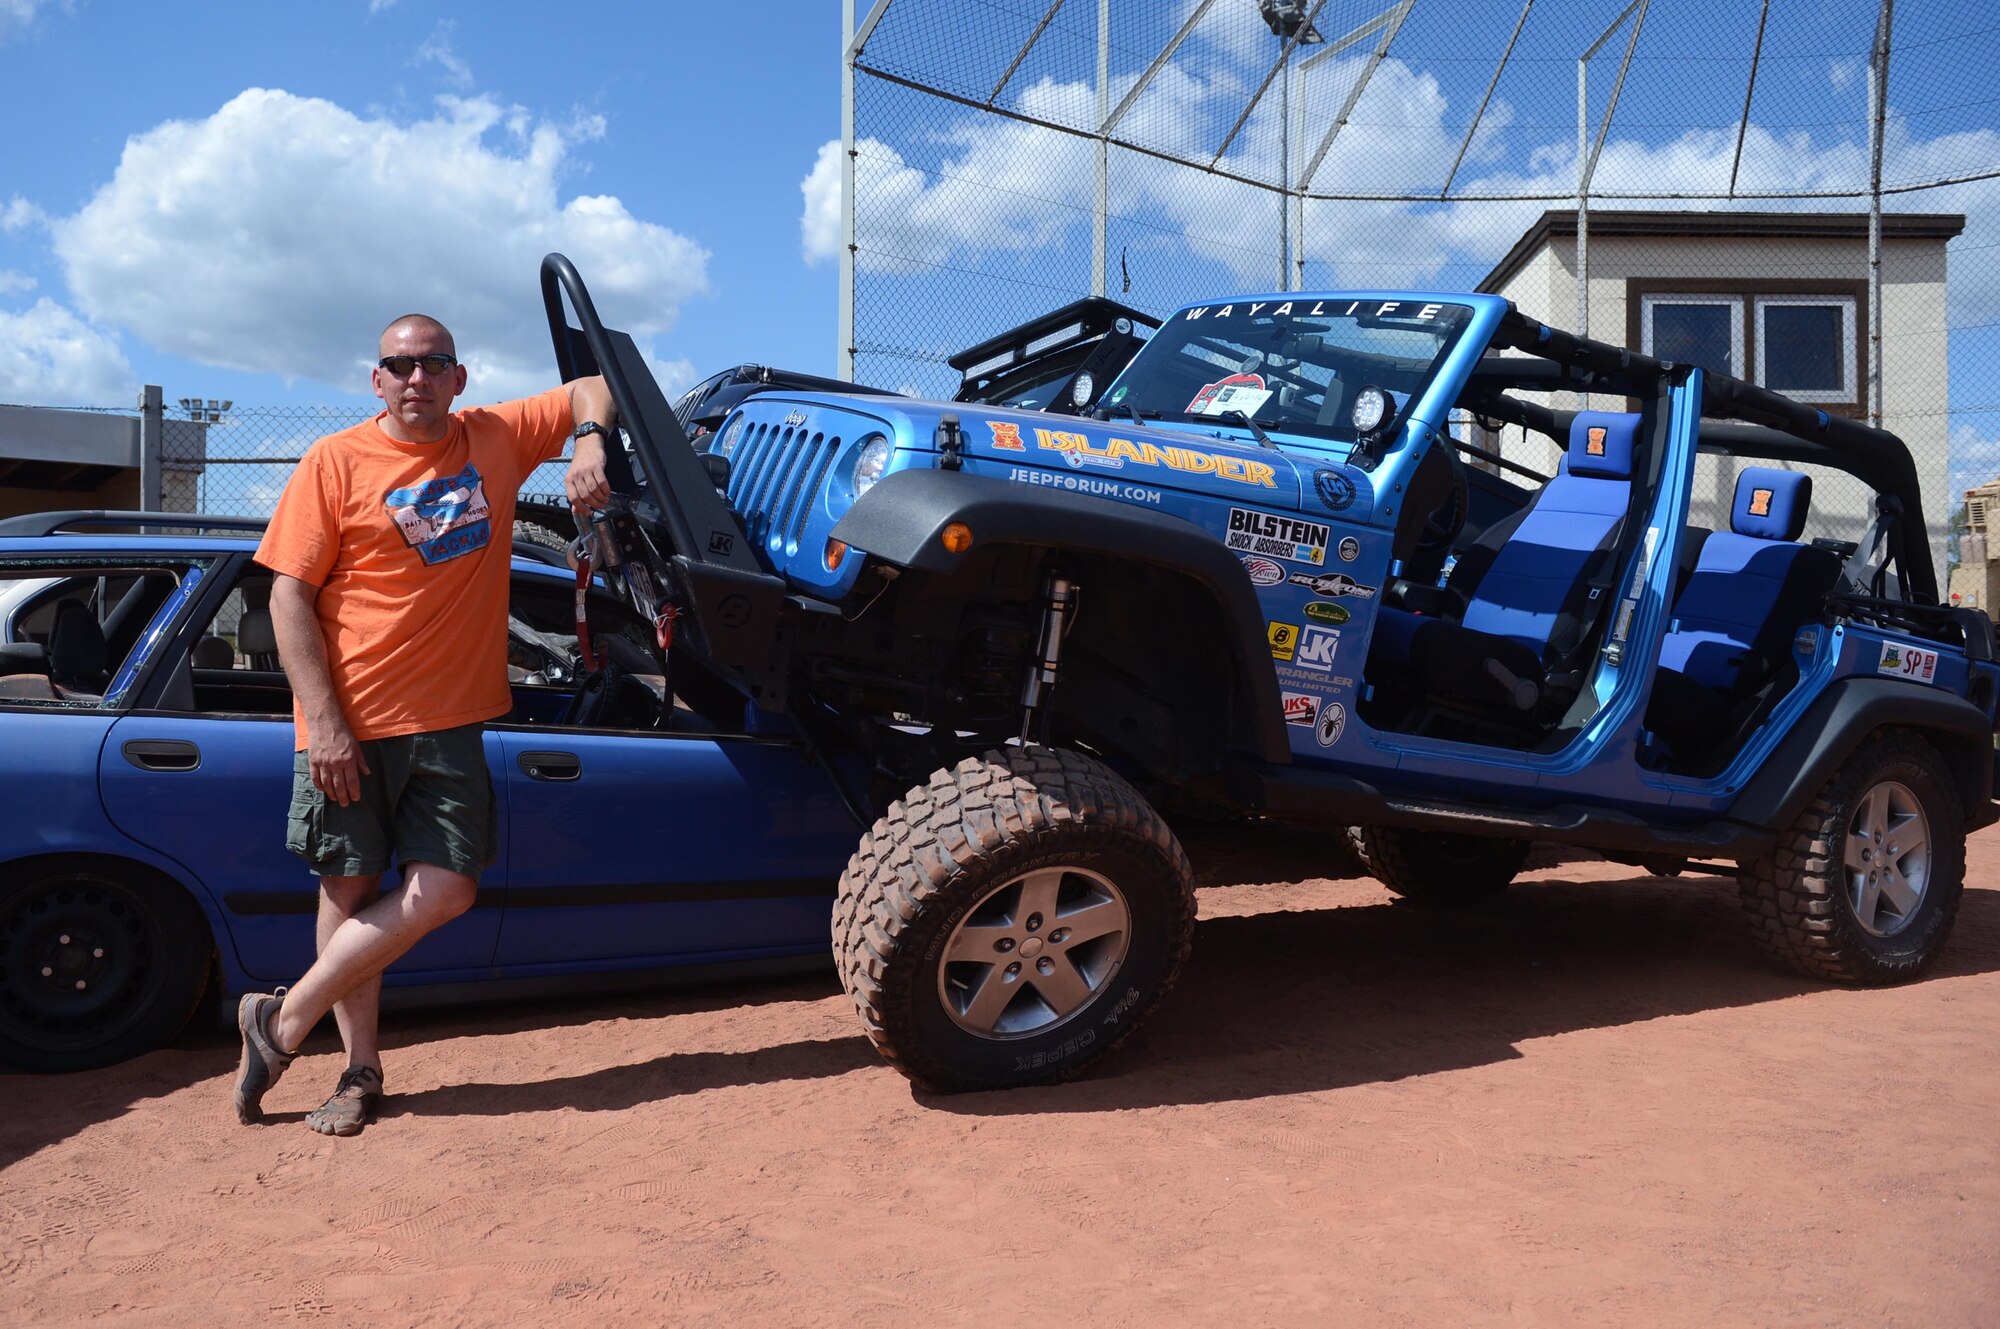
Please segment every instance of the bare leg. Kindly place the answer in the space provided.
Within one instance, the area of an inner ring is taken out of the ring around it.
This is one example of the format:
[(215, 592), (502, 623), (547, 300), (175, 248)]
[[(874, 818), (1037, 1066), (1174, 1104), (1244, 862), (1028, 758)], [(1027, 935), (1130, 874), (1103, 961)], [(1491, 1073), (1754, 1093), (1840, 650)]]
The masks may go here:
[[(333, 1011), (350, 1067), (368, 1066), (382, 1070), (379, 1045), (379, 1021), (380, 975), (362, 983), (334, 1004)], [(322, 877), (316, 932), (317, 950), (322, 953), (341, 924), (380, 898), (379, 875), (363, 877)]]
[(365, 983), (370, 983), (427, 934), (472, 907), (478, 884), (471, 878), (432, 864), (406, 864), (403, 883), (338, 924), (323, 944), (317, 961), (289, 992), (277, 1014), (270, 1021), (270, 1033), (279, 1049), (293, 1050), (327, 1012)]

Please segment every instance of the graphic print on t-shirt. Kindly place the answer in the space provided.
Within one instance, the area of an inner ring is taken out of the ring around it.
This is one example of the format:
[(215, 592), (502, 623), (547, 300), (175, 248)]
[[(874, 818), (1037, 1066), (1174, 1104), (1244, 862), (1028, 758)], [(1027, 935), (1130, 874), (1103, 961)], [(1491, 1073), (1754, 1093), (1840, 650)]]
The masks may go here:
[(483, 548), (490, 542), (489, 509), (482, 478), (470, 463), (457, 475), (435, 479), (421, 486), (393, 490), (385, 497), (385, 506), (407, 543), (418, 552), (426, 565), (434, 565)]

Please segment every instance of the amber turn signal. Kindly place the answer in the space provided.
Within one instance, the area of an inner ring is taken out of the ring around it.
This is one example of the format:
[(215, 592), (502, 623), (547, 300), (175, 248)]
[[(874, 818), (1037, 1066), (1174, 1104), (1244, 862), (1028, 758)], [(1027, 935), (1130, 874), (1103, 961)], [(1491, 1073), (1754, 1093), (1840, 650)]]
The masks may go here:
[(953, 522), (947, 525), (942, 532), (942, 542), (947, 551), (956, 554), (962, 554), (970, 548), (972, 541), (972, 533), (969, 527), (962, 523)]
[(849, 548), (847, 544), (839, 540), (830, 538), (826, 544), (824, 558), (826, 568), (830, 571), (837, 571), (847, 555)]

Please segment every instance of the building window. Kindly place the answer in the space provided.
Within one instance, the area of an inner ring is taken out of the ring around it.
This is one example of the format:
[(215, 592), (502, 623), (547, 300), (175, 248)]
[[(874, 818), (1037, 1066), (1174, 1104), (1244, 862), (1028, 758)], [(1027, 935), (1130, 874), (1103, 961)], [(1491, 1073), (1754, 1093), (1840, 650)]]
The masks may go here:
[(1652, 294), (1643, 296), (1642, 353), (1666, 361), (1695, 364), (1708, 371), (1742, 378), (1744, 357), (1743, 301), (1737, 298), (1711, 295)]
[(1858, 401), (1855, 368), (1855, 300), (1839, 296), (1766, 296), (1755, 299), (1757, 326), (1756, 380), (1764, 386), (1804, 402), (1831, 403)]

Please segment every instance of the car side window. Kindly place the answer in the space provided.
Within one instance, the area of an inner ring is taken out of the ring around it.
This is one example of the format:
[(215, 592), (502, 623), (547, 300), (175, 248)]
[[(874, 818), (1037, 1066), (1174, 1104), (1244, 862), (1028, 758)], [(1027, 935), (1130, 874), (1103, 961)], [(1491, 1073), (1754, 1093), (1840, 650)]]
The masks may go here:
[(241, 578), (230, 590), (189, 649), (188, 664), (196, 712), (224, 714), (291, 715), (292, 693), (279, 661), (269, 607), (272, 577), (259, 569)]
[(141, 658), (155, 644), (159, 628), (175, 615), (200, 573), (200, 566), (152, 566), (104, 561), (75, 560), (0, 565), (0, 701), (96, 708), (117, 706), (134, 677)]

